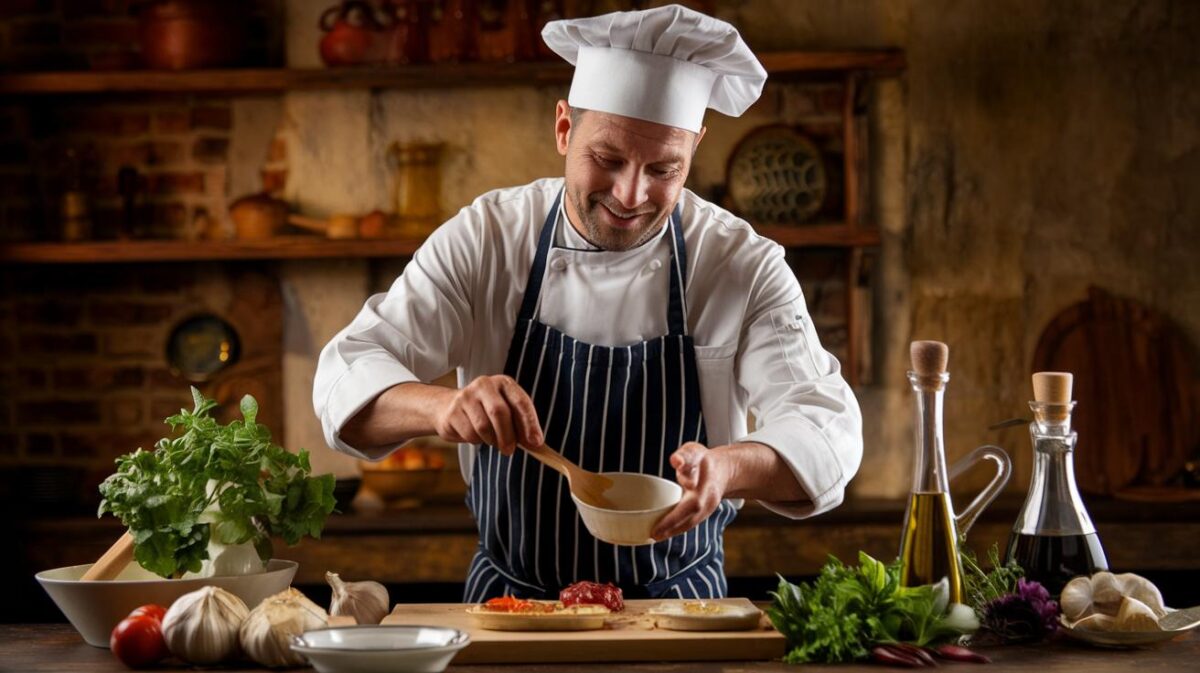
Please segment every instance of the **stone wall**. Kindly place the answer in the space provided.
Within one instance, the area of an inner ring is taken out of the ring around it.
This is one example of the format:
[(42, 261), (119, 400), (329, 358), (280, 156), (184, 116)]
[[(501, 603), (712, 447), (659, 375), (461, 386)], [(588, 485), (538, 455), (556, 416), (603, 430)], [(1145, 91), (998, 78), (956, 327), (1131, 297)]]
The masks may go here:
[[(948, 430), (951, 443), (959, 453), (978, 443), (995, 440), (1016, 452), (1019, 468), (1015, 488), (1026, 488), (1030, 449), (1023, 427), (992, 435), (983, 428), (991, 422), (1026, 413), (1031, 362), (1037, 338), (1055, 313), (1084, 298), (1089, 284), (1135, 299), (1171, 317), (1195, 348), (1200, 338), (1200, 193), (1191, 188), (1200, 177), (1200, 48), (1194, 38), (1200, 28), (1200, 5), (1162, 0), (1146, 2), (912, 2), (906, 46), (910, 65), (906, 79), (908, 105), (906, 241), (913, 337), (941, 336), (953, 346)], [(1080, 438), (1080, 451), (1088, 451), (1088, 437)]]

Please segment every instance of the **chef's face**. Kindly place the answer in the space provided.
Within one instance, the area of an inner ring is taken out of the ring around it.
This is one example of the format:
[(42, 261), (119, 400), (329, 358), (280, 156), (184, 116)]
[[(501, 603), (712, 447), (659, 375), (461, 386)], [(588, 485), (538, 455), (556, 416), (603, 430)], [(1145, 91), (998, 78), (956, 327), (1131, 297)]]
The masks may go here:
[(572, 111), (565, 101), (558, 101), (556, 131), (558, 152), (565, 157), (566, 207), (571, 222), (593, 244), (605, 250), (626, 250), (636, 247), (656, 234), (676, 204), (687, 177), (693, 155), (703, 135), (664, 125), (596, 111)]

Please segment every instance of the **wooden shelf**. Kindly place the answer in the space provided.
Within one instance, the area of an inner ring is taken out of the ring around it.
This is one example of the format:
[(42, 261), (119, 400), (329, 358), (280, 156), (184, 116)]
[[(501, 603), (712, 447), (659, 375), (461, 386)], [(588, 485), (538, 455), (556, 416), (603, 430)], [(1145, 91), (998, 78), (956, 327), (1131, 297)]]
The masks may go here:
[[(316, 236), (296, 235), (263, 240), (197, 241), (151, 240), (69, 243), (45, 242), (0, 244), (0, 263), (65, 264), (283, 259), (379, 258), (411, 256), (423, 241), (418, 239), (379, 239), (331, 240)], [(853, 228), (838, 224), (755, 227), (757, 232), (787, 247), (857, 247), (879, 245), (879, 234), (877, 229)]]
[(755, 225), (754, 230), (761, 235), (771, 239), (785, 247), (826, 247), (849, 248), (876, 246), (880, 244), (880, 234), (878, 229), (873, 227), (850, 227), (844, 224), (803, 224), (790, 226), (770, 225)]
[(0, 245), (0, 263), (122, 263), (133, 262), (280, 259), (306, 259), (400, 257), (410, 256), (423, 241), (412, 239), (380, 239), (332, 240), (314, 236), (281, 236), (271, 239), (259, 240), (201, 241), (146, 240), (138, 241), (111, 241), (80, 243), (21, 243)]
[[(239, 69), (184, 71), (41, 72), (0, 74), (0, 94), (255, 92), (274, 92), (291, 90), (440, 88), (466, 86), (486, 86), (564, 84), (570, 82), (573, 67), (560, 61), (503, 64), (491, 63), (443, 64), (368, 68), (308, 69)], [(857, 71), (897, 71), (905, 68), (905, 57), (901, 50), (809, 51), (770, 52), (758, 55), (764, 66), (772, 75), (792, 75)]]

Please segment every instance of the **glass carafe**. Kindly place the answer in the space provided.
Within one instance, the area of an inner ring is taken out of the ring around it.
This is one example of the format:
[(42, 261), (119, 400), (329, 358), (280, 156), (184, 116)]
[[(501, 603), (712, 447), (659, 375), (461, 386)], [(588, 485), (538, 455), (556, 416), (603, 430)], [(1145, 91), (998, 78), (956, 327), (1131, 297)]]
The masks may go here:
[(1034, 454), (1034, 465), (1028, 495), (1010, 536), (1005, 556), (1005, 561), (1015, 561), (1024, 569), (1027, 578), (1040, 582), (1053, 595), (1057, 596), (1072, 577), (1108, 569), (1107, 561), (1097, 533), (1076, 486), (1073, 459), (1077, 436), (1071, 428), (1071, 412), (1076, 404), (1072, 401), (1062, 404), (1030, 401), (1035, 420), (1029, 425)]
[(433, 232), (442, 222), (440, 199), (440, 161), (443, 148), (442, 143), (408, 143), (394, 142), (389, 149), (389, 154), (395, 165), (394, 199), (396, 212), (400, 225), (396, 234), (407, 237), (424, 238)]
[[(937, 342), (914, 342), (914, 370), (907, 373), (916, 395), (916, 452), (912, 490), (909, 498), (901, 544), (901, 582), (905, 587), (936, 583), (944, 578), (948, 581), (951, 602), (963, 602), (962, 569), (958, 554), (958, 540), (965, 535), (978, 516), (1006, 485), (1011, 473), (1011, 463), (1004, 450), (994, 446), (980, 446), (956, 463), (947, 472), (943, 436), (943, 394), (950, 375), (944, 369), (949, 350)], [(956, 515), (949, 492), (949, 482), (981, 460), (990, 460), (996, 464), (996, 473), (992, 480), (960, 514)], [(933, 343), (942, 348), (941, 371), (930, 371), (918, 363), (917, 345)]]

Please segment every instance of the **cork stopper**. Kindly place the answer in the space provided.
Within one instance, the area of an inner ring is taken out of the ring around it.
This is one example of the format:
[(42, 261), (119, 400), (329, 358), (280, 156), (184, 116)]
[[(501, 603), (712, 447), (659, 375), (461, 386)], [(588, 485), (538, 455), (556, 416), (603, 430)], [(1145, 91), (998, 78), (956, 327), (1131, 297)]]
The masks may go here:
[(910, 354), (912, 365), (912, 372), (915, 376), (914, 383), (924, 388), (940, 389), (948, 377), (947, 370), (949, 351), (948, 346), (940, 341), (913, 341), (910, 346)]
[(1071, 401), (1073, 374), (1065, 372), (1037, 372), (1032, 375), (1032, 382), (1035, 400), (1047, 404), (1068, 405)]
[(1034, 393), (1034, 398), (1041, 408), (1036, 411), (1047, 421), (1053, 423), (1061, 423), (1069, 420), (1072, 407), (1072, 398), (1073, 374), (1066, 372), (1037, 372), (1032, 375), (1032, 382)]

